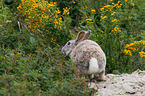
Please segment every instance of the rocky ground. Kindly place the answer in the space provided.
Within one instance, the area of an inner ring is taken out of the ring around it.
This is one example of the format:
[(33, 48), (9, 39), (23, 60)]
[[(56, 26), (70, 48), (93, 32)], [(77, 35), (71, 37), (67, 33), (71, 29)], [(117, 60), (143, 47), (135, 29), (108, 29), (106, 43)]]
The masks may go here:
[(105, 81), (97, 82), (98, 81), (94, 82), (89, 83), (89, 87), (92, 88), (96, 89), (97, 91), (95, 95), (96, 96), (145, 96), (145, 71), (142, 71), (138, 69), (137, 71), (136, 71), (131, 74), (125, 74), (117, 75), (111, 74), (107, 74), (105, 78)]

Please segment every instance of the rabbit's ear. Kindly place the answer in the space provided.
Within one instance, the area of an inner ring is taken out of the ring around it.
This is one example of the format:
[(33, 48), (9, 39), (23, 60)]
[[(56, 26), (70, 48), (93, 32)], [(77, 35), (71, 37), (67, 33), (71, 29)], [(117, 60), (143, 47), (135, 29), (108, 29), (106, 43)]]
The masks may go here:
[(75, 44), (76, 43), (77, 44), (81, 41), (82, 41), (85, 36), (85, 34), (86, 34), (84, 30), (83, 30), (79, 32), (76, 38)]
[(87, 40), (89, 37), (91, 33), (91, 30), (89, 30), (85, 32), (85, 36), (84, 36), (83, 40)]
[(85, 31), (83, 30), (79, 32), (76, 39), (75, 44), (78, 44), (80, 41), (88, 39), (91, 33), (91, 30)]

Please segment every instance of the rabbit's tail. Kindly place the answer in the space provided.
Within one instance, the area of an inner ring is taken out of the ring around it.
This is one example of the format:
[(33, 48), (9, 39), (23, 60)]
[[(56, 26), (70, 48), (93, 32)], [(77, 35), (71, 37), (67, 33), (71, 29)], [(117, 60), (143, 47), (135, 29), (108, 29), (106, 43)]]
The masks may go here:
[(97, 59), (93, 57), (90, 59), (89, 66), (89, 68), (88, 73), (91, 74), (98, 73), (99, 72), (99, 68)]

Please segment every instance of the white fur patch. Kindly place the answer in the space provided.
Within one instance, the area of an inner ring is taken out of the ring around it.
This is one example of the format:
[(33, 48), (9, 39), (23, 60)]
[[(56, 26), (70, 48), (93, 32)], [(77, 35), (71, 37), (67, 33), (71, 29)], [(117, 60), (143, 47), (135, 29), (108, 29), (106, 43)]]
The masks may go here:
[(88, 74), (92, 74), (97, 73), (99, 72), (99, 68), (97, 59), (92, 57), (90, 60), (89, 65), (89, 67)]

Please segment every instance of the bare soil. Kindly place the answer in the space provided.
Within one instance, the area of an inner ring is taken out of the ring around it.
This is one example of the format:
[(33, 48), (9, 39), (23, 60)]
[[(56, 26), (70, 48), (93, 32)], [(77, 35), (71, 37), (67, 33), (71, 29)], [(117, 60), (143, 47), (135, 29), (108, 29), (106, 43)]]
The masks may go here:
[(97, 91), (96, 92), (94, 96), (145, 96), (145, 71), (142, 71), (138, 69), (139, 70), (137, 70), (131, 74), (127, 74), (125, 73), (120, 75), (108, 74), (105, 76), (105, 81), (98, 82), (98, 81), (93, 82), (89, 83), (89, 87), (92, 88), (93, 88)]

